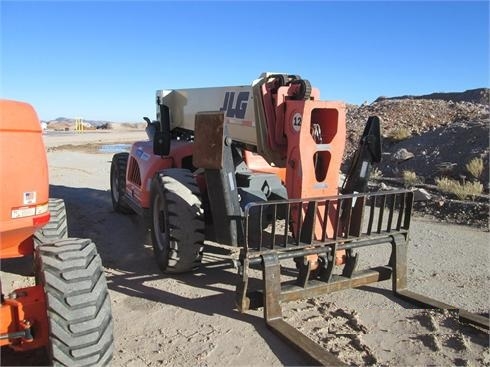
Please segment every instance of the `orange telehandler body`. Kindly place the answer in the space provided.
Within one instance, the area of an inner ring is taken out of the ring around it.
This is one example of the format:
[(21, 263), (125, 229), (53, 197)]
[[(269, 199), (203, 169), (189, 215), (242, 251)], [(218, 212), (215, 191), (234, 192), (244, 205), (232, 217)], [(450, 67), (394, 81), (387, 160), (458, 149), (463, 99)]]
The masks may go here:
[[(30, 105), (21, 102), (2, 100), (0, 106), (0, 260), (33, 254), (33, 234), (50, 220), (50, 216), (48, 208), (49, 186), (47, 160), (42, 135), (42, 129), (35, 111)], [(15, 296), (5, 300), (2, 293), (2, 302), (0, 310), (0, 336), (12, 335), (14, 337), (1, 337), (0, 346), (10, 345), (17, 350), (24, 350), (38, 348), (48, 343), (48, 326), (44, 293), (41, 284), (36, 286), (15, 290)], [(36, 329), (36, 337), (30, 336), (32, 329)]]
[[(346, 105), (341, 102), (320, 100), (320, 91), (298, 75), (264, 73), (249, 86), (239, 86), (157, 90), (156, 95), (156, 121), (145, 118), (149, 140), (133, 143), (130, 152), (115, 153), (111, 166), (111, 191), (114, 210), (126, 214), (137, 212), (147, 221), (156, 261), (163, 273), (180, 273), (196, 269), (202, 261), (205, 240), (241, 247), (237, 266), (241, 281), (237, 284), (236, 299), (240, 312), (263, 305), (267, 326), (301, 350), (317, 365), (344, 365), (340, 361), (283, 320), (281, 303), (391, 279), (394, 295), (410, 302), (433, 308), (456, 308), (407, 289), (407, 253), (413, 194), (409, 189), (369, 193), (368, 184), (372, 164), (381, 161), (381, 120), (375, 116), (369, 116), (359, 145), (340, 191), (339, 174), (346, 137)], [(385, 265), (358, 271), (358, 248), (391, 244), (391, 256)], [(489, 329), (487, 318), (460, 310), (460, 319)], [(262, 273), (262, 289), (251, 289), (249, 279), (258, 268)], [(297, 279), (287, 279), (293, 273)]]

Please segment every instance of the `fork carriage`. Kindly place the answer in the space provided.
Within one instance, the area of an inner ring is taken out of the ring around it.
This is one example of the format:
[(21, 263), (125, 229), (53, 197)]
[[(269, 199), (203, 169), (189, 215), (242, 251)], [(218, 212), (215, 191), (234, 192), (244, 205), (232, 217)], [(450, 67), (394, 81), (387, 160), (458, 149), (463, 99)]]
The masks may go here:
[[(240, 255), (239, 273), (242, 277), (236, 291), (237, 302), (240, 312), (263, 306), (265, 321), (272, 330), (292, 344), (316, 364), (325, 365), (344, 365), (341, 361), (286, 322), (282, 316), (281, 303), (323, 295), (333, 292), (391, 279), (393, 294), (397, 297), (425, 308), (450, 309), (459, 311), (459, 320), (489, 330), (489, 322), (487, 318), (438, 301), (407, 289), (407, 252), (409, 240), (409, 230), (413, 201), (413, 192), (406, 190), (345, 195), (314, 199), (302, 199), (255, 203), (248, 204), (245, 211), (245, 243)], [(368, 246), (384, 245), (391, 244), (391, 254), (388, 264), (357, 271), (358, 256), (353, 250)], [(292, 259), (296, 262), (296, 279), (281, 281), (282, 263)], [(249, 274), (253, 268), (262, 271), (262, 290), (249, 290)], [(340, 274), (334, 274), (337, 253), (344, 253), (344, 263)]]

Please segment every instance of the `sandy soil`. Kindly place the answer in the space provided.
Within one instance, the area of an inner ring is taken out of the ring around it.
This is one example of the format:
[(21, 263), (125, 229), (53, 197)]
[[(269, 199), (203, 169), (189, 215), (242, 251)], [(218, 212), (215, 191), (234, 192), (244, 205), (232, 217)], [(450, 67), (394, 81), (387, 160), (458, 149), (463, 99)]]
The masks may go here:
[[(162, 275), (157, 268), (145, 240), (145, 229), (139, 217), (134, 215), (125, 216), (114, 212), (111, 206), (109, 176), (112, 153), (98, 149), (103, 144), (128, 142), (146, 137), (143, 131), (135, 132), (89, 132), (81, 134), (49, 134), (45, 136), (50, 171), (51, 197), (62, 197), (66, 202), (71, 237), (88, 237), (94, 240), (102, 257), (109, 285), (115, 326), (115, 343), (114, 366), (260, 366), (305, 365), (306, 360), (266, 328), (261, 309), (240, 314), (234, 304), (234, 291), (239, 278), (232, 263), (237, 251), (212, 244), (207, 246), (202, 268), (197, 273), (175, 276)], [(414, 307), (392, 297), (390, 290), (391, 281), (332, 294), (317, 298), (284, 304), (283, 309), (286, 319), (348, 364), (393, 366), (410, 365), (433, 365), (490, 366), (488, 334), (459, 323), (453, 312), (439, 313)], [(443, 224), (415, 219), (412, 224), (409, 258), (409, 283), (412, 289), (438, 299), (488, 316), (490, 283), (488, 239), (489, 233), (467, 227)], [(31, 273), (27, 259), (2, 264), (3, 291), (28, 284), (33, 279), (22, 276)], [(2, 365), (42, 365), (47, 362), (42, 351), (21, 355), (2, 348)], [(387, 262), (388, 248), (361, 250), (361, 265), (381, 265)]]

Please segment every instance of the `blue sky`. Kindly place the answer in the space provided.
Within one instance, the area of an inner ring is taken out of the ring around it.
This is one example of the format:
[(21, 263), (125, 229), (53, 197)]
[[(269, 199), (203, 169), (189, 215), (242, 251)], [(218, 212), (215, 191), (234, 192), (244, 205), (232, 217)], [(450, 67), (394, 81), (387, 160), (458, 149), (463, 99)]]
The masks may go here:
[(188, 2), (152, 1), (146, 2), (116, 1), (64, 1), (42, 2), (0, 1), (1, 63), (0, 96), (4, 98), (23, 100), (33, 104), (41, 119), (48, 120), (61, 116), (118, 121), (139, 121), (143, 115), (154, 116), (154, 95), (156, 89), (238, 85), (247, 85), (263, 71), (283, 72), (301, 75), (320, 89), (322, 99), (339, 100), (358, 104), (384, 96), (456, 91), (489, 86), (489, 2), (348, 2), (250, 1)]

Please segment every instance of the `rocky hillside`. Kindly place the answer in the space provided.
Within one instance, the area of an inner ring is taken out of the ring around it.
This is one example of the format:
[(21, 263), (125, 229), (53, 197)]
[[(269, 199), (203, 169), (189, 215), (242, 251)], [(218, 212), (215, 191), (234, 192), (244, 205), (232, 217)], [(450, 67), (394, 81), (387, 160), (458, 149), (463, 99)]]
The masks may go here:
[[(116, 123), (108, 121), (94, 120), (83, 120), (84, 130), (91, 130), (122, 129), (142, 129), (147, 125), (144, 123), (133, 123), (129, 122), (125, 123)], [(47, 124), (47, 129), (55, 131), (66, 131), (75, 130), (76, 120), (77, 119), (64, 117), (60, 117), (53, 120), (45, 121), (41, 121)]]
[[(464, 175), (465, 163), (475, 157), (480, 157), (484, 159), (488, 169), (490, 109), (489, 103), (481, 104), (481, 94), (467, 91), (462, 93), (438, 94), (432, 95), (451, 96), (460, 101), (437, 99), (425, 99), (425, 96), (404, 98), (398, 97), (388, 99), (384, 97), (369, 105), (348, 105), (347, 118), (347, 128), (348, 136), (344, 162), (348, 162), (356, 148), (368, 117), (374, 115), (381, 117), (384, 154), (384, 162), (380, 167), (383, 173), (389, 176), (395, 176), (403, 169), (412, 169), (417, 168), (424, 177), (437, 175), (437, 168), (445, 163), (453, 165), (452, 174), (456, 176)], [(409, 152), (414, 154), (414, 158), (403, 163), (393, 157), (401, 149), (405, 149)], [(488, 186), (488, 173), (485, 180)], [(488, 89), (480, 89), (486, 91), (488, 96)]]
[[(467, 223), (478, 217), (479, 223), (488, 223), (489, 161), (490, 147), (489, 138), (490, 114), (489, 89), (477, 89), (458, 93), (436, 93), (424, 96), (408, 96), (389, 98), (381, 97), (371, 104), (358, 105), (348, 105), (347, 118), (347, 131), (348, 135), (343, 167), (345, 172), (356, 148), (368, 117), (374, 115), (381, 117), (382, 123), (383, 157), (378, 167), (378, 174), (387, 182), (403, 181), (404, 171), (413, 172), (420, 187), (435, 187), (436, 181), (444, 177), (460, 182), (479, 181), (483, 186), (483, 194), (477, 197), (477, 208), (455, 208), (454, 199), (451, 195), (436, 193), (435, 196), (440, 207), (432, 210), (443, 216), (459, 216), (458, 222)], [(471, 175), (466, 166), (474, 158), (480, 158), (483, 162), (483, 171), (478, 180)], [(454, 210), (447, 210), (450, 200)]]
[(380, 97), (374, 102), (379, 102), (383, 100), (389, 100), (412, 99), (420, 99), (439, 100), (457, 102), (469, 102), (479, 104), (488, 105), (490, 98), (490, 88), (479, 88), (477, 89), (466, 90), (465, 92), (433, 93), (427, 95), (415, 96), (408, 95), (396, 97)]

